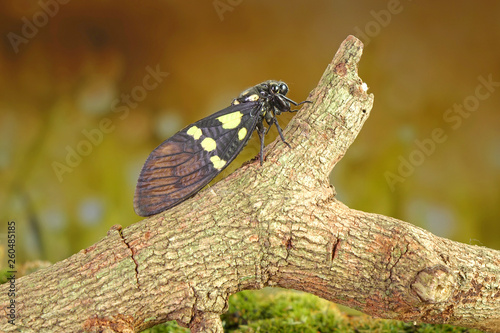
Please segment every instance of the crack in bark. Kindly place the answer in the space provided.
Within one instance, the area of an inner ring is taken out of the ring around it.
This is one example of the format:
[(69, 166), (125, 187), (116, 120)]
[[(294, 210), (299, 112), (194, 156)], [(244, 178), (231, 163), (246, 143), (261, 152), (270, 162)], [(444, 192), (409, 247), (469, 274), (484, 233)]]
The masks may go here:
[(331, 260), (333, 263), (333, 261), (335, 258), (337, 254), (337, 250), (341, 241), (341, 239), (337, 237), (336, 238), (335, 243), (333, 244)]
[[(135, 276), (136, 280), (137, 288), (140, 289), (139, 278), (138, 280), (139, 270), (139, 265), (137, 261), (134, 256), (134, 252), (133, 249), (128, 243), (125, 239), (122, 233), (122, 228), (120, 225), (119, 228), (114, 228), (114, 230), (117, 230), (123, 242), (127, 247), (130, 251), (131, 255), (131, 257), (135, 265), (135, 269), (134, 267), (135, 272)], [(114, 227), (113, 225), (112, 229)]]
[[(391, 248), (390, 252), (389, 256), (390, 255), (386, 268), (389, 273), (389, 275), (386, 281), (394, 282), (393, 279), (394, 270), (403, 256), (407, 253), (408, 253), (408, 249), (410, 245), (408, 242), (404, 243), (401, 247), (399, 241), (395, 246)], [(395, 261), (392, 263), (393, 259)]]
[(285, 261), (289, 261), (288, 260), (290, 254), (290, 250), (294, 248), (292, 240), (292, 238), (290, 235), (289, 238), (287, 238), (285, 246), (286, 245), (287, 254), (285, 260)]
[(294, 248), (293, 241), (293, 232), (292, 228), (293, 226), (293, 222), (294, 221), (290, 220), (290, 231), (288, 237), (288, 239), (287, 237), (285, 243), (287, 254), (285, 260), (285, 261), (288, 265), (288, 260), (290, 253), (290, 251)]
[(194, 300), (193, 304), (191, 308), (191, 316), (190, 321), (187, 323), (189, 327), (190, 326), (194, 319), (196, 314), (199, 310), (197, 310), (198, 299), (199, 299), (198, 293), (195, 288), (191, 283), (192, 282), (188, 282), (188, 284), (192, 291)]

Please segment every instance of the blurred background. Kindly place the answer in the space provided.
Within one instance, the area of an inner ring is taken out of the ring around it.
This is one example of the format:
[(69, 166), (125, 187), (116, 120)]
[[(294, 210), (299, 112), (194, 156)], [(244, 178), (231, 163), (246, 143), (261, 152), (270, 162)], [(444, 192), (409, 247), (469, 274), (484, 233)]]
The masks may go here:
[[(7, 221), (17, 222), (17, 263), (40, 259), (56, 262), (100, 240), (114, 223), (126, 226), (141, 220), (133, 211), (132, 201), (138, 173), (151, 150), (181, 128), (228, 105), (244, 89), (270, 78), (288, 82), (292, 100), (303, 101), (315, 86), (343, 40), (352, 33), (366, 43), (358, 72), (375, 97), (374, 109), (359, 136), (330, 177), (340, 199), (352, 208), (396, 217), (456, 241), (500, 249), (500, 11), (500, 3), (495, 1), (424, 4), (417, 1), (317, 1), (313, 2), (218, 0), (192, 2), (170, 1), (127, 2), (122, 1), (8, 0), (0, 2), (0, 228), (0, 265), (4, 267)], [(230, 170), (259, 153), (258, 140), (255, 136)], [(284, 128), (291, 115), (283, 115), (279, 120)], [(274, 131), (267, 140), (274, 140)]]

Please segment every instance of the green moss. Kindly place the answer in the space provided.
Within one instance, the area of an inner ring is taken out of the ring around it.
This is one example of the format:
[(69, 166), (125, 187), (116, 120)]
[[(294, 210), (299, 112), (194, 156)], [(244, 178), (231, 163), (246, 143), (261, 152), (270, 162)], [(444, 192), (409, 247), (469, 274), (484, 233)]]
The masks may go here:
[[(258, 332), (281, 333), (354, 332), (392, 332), (396, 333), (405, 332), (419, 333), (436, 332), (447, 332), (451, 333), (466, 332), (471, 333), (480, 331), (455, 327), (447, 325), (437, 325), (405, 323), (399, 321), (376, 319), (347, 308), (341, 307), (312, 295), (294, 291), (267, 288), (259, 291), (243, 291), (230, 297), (228, 312), (221, 317), (225, 332), (242, 333)], [(172, 321), (164, 325), (160, 325), (144, 332), (154, 333), (167, 332), (189, 332), (189, 330), (181, 328)]]
[(0, 270), (0, 284), (6, 283), (11, 275), (7, 269), (4, 269)]

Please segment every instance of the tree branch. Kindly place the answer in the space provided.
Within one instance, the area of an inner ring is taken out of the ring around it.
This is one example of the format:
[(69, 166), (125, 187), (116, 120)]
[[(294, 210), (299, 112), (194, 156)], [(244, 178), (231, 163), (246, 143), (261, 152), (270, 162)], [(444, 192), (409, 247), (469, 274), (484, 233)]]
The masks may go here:
[(284, 133), (292, 149), (278, 140), (266, 147), (266, 162), (262, 167), (257, 160), (244, 166), (225, 179), (178, 206), (125, 228), (114, 226), (101, 241), (61, 262), (17, 280), (16, 312), (15, 327), (7, 322), (7, 285), (0, 286), (0, 305), (6, 314), (0, 318), (0, 329), (7, 332), (19, 329), (42, 332), (136, 332), (172, 319), (195, 332), (223, 332), (219, 315), (227, 310), (228, 296), (242, 290), (276, 286), (305, 291), (378, 317), (429, 323), (445, 323), (500, 332), (500, 251), (468, 245), (437, 237), (408, 223), (389, 217), (352, 210), (334, 198), (335, 192), (327, 178), (335, 165), (344, 155), (369, 115), (373, 101), (357, 73), (357, 65), (362, 53), (362, 43), (351, 35), (343, 43), (317, 86), (308, 98), (313, 103), (304, 107), (290, 123)]

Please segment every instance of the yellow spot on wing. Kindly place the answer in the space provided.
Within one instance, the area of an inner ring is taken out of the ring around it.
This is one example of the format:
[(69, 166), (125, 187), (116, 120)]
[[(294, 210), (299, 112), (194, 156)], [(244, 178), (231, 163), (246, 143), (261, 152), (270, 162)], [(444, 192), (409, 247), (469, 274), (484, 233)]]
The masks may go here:
[(209, 152), (215, 150), (216, 148), (216, 142), (214, 139), (206, 137), (201, 143), (201, 145), (205, 151)]
[(197, 140), (201, 137), (202, 133), (201, 129), (200, 129), (196, 126), (192, 126), (191, 129), (190, 127), (186, 133), (191, 136), (196, 140)]
[(240, 141), (244, 139), (245, 138), (247, 133), (247, 129), (243, 127), (244, 128), (241, 128), (238, 132), (238, 138)]
[(228, 161), (222, 160), (217, 156), (216, 155), (211, 157), (210, 156), (210, 160), (213, 164), (214, 168), (220, 170), (224, 167), (227, 162)]
[(236, 111), (216, 118), (222, 123), (222, 128), (227, 129), (233, 129), (237, 127), (240, 123), (243, 115), (240, 111)]

